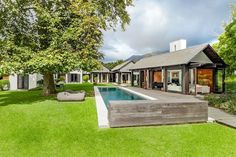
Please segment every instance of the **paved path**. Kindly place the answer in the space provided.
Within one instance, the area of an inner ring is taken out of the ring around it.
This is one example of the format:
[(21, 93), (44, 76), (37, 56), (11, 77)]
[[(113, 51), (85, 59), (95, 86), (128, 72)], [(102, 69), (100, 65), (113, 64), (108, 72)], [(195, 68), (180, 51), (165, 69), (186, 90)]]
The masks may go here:
[(132, 90), (133, 90), (133, 91), (141, 93), (151, 97), (156, 98), (156, 99), (164, 102), (166, 101), (171, 102), (171, 101), (176, 102), (187, 102), (192, 101), (190, 102), (195, 102), (202, 101), (196, 98), (196, 97), (191, 95), (187, 95), (176, 93), (165, 92), (157, 90), (153, 90), (145, 89), (134, 87), (124, 87)]
[(208, 116), (214, 119), (218, 122), (234, 128), (236, 128), (236, 115), (232, 115), (221, 110), (216, 108), (210, 107), (208, 107)]
[[(198, 99), (194, 96), (181, 94), (175, 93), (164, 92), (156, 90), (148, 90), (140, 88), (134, 87), (125, 87), (127, 88), (141, 93), (157, 99), (161, 101), (172, 101), (177, 102), (196, 101), (201, 101)], [(212, 118), (216, 121), (223, 124), (227, 125), (231, 127), (236, 128), (236, 115), (232, 115), (216, 108), (208, 107), (208, 116)]]

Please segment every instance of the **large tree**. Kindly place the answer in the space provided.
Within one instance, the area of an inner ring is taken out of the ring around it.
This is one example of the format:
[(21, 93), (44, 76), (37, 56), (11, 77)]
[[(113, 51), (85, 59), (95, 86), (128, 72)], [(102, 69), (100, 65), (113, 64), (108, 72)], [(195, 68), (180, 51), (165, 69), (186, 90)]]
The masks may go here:
[(39, 73), (43, 75), (44, 81), (44, 96), (56, 93), (53, 78), (53, 74), (59, 72), (68, 72), (76, 68), (80, 68), (87, 71), (99, 68), (100, 64), (99, 59), (101, 59), (103, 55), (98, 51), (102, 44), (103, 38), (102, 30), (115, 29), (116, 25), (120, 25), (124, 29), (126, 24), (127, 24), (131, 21), (127, 12), (127, 7), (132, 5), (132, 0), (0, 0), (0, 66), (6, 72), (20, 74), (26, 74)]
[(227, 72), (228, 74), (232, 74), (236, 68), (236, 7), (234, 6), (232, 6), (232, 13), (230, 22), (227, 24), (225, 24), (224, 32), (218, 37), (219, 42), (213, 45), (213, 47), (217, 50), (219, 54), (229, 66), (227, 69)]

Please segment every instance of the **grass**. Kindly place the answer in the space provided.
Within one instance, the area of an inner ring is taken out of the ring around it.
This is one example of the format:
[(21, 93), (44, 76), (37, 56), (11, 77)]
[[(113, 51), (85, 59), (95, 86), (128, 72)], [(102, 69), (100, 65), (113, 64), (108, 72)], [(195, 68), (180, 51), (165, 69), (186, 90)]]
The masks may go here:
[(226, 88), (227, 92), (233, 93), (231, 92), (236, 93), (236, 76), (230, 76), (232, 77), (228, 77), (226, 80)]
[[(142, 127), (107, 129), (99, 129), (97, 126), (97, 118), (95, 105), (95, 101), (93, 97), (87, 97), (84, 102), (57, 102), (54, 97), (45, 97), (41, 96), (41, 90), (30, 91), (14, 92), (10, 91), (4, 92), (0, 92), (0, 157), (6, 157), (12, 156), (21, 157), (34, 157), (36, 156), (41, 157), (54, 156), (61, 157), (88, 156), (105, 157), (109, 156), (114, 157), (138, 157), (155, 156), (180, 157), (187, 156), (211, 157), (223, 156), (227, 157), (236, 156), (236, 130), (217, 124), (196, 124), (180, 125), (164, 126)], [(88, 83), (83, 85), (68, 85), (64, 88), (82, 89), (88, 92), (92, 95), (93, 86)]]

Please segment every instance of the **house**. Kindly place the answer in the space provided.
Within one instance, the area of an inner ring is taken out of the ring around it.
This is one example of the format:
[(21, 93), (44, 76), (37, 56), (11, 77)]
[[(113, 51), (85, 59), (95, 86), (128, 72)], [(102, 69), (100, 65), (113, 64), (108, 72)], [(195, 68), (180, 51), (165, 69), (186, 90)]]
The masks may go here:
[[(166, 53), (148, 57), (142, 59), (138, 61), (130, 68), (131, 74), (138, 73), (139, 81), (135, 83), (139, 86), (139, 87), (147, 89), (155, 89), (164, 91), (184, 93), (184, 94), (188, 94), (207, 93), (212, 92), (217, 93), (221, 93), (225, 91), (225, 69), (227, 65), (225, 63), (219, 56), (212, 47), (208, 44), (199, 45), (188, 48), (186, 46), (186, 40), (182, 40), (175, 41), (170, 44), (170, 51)], [(134, 78), (130, 83), (134, 86), (135, 84)]]
[(65, 83), (83, 83), (83, 76), (84, 72), (80, 69), (76, 69), (76, 70), (70, 72), (66, 74), (64, 74), (65, 76)]
[(36, 88), (38, 85), (38, 81), (42, 80), (43, 78), (44, 77), (40, 74), (31, 74), (23, 75), (15, 74), (11, 74), (13, 75), (9, 75), (8, 79), (9, 79), (10, 86), (10, 90), (20, 90), (18, 89), (26, 90)]
[(101, 69), (99, 70), (92, 71), (90, 74), (90, 82), (95, 83), (95, 82), (98, 83), (109, 83), (110, 81), (110, 70), (106, 67), (103, 65)]
[(116, 66), (111, 70), (111, 82), (114, 82), (120, 84), (120, 83), (123, 84), (130, 84), (131, 82), (131, 71), (129, 70), (134, 64), (135, 63), (131, 60), (128, 60), (123, 63)]

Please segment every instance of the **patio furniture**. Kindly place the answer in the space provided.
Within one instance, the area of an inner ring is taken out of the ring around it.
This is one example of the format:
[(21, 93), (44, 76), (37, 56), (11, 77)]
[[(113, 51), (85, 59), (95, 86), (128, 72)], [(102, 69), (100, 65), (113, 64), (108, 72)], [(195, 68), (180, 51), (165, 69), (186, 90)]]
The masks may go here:
[(57, 95), (57, 99), (60, 101), (83, 101), (85, 98), (85, 91), (78, 91), (66, 90), (66, 91), (58, 93)]
[(210, 87), (205, 85), (201, 85), (197, 84), (196, 87), (196, 93), (199, 93), (206, 94), (210, 93)]
[(161, 82), (154, 82), (153, 84), (153, 88), (156, 89), (162, 89), (163, 87), (163, 83)]

